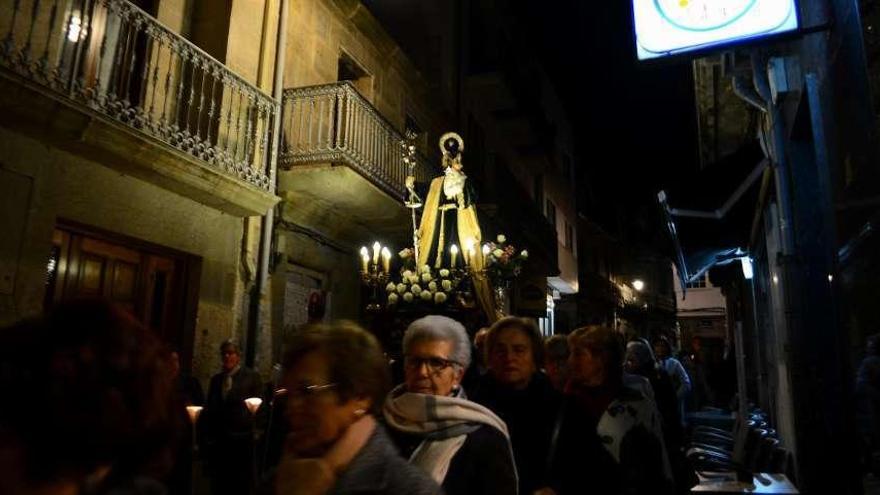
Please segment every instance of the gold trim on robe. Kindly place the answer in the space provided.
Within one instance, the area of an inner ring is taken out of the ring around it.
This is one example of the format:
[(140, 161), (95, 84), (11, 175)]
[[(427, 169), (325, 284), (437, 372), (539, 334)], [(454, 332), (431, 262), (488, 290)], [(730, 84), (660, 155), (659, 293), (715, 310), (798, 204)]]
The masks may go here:
[[(476, 255), (469, 261), (475, 274), (472, 278), (476, 299), (487, 317), (490, 324), (495, 322), (502, 316), (496, 307), (490, 283), (486, 276), (480, 272), (484, 269), (481, 249), (482, 243), (481, 231), (474, 205), (458, 209), (458, 235), (460, 240), (473, 239), (476, 251)], [(419, 256), (417, 260), (417, 268), (429, 264), (427, 259), (431, 250), (439, 207), (440, 195), (442, 191), (444, 177), (440, 176), (432, 180), (425, 203), (421, 220), (418, 231), (419, 247)], [(437, 250), (443, 250), (441, 245)]]

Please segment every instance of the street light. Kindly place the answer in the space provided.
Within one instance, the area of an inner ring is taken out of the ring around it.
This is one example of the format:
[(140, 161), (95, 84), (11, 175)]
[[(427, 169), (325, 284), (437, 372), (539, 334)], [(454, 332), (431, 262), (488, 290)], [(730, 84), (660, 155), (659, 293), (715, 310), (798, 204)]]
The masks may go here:
[(641, 292), (644, 288), (645, 287), (645, 283), (640, 279), (636, 279), (632, 282), (632, 286), (636, 291)]

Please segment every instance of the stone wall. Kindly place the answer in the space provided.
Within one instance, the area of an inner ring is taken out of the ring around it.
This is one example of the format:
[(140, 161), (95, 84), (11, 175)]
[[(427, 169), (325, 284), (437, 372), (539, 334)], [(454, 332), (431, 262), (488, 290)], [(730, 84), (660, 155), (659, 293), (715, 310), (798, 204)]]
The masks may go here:
[(241, 305), (243, 298), (243, 285), (239, 263), (243, 219), (228, 215), (148, 183), (119, 173), (95, 162), (60, 151), (37, 141), (0, 128), (0, 141), (3, 145), (0, 169), (28, 179), (31, 194), (21, 196), (26, 203), (27, 223), (21, 239), (13, 294), (0, 295), (0, 323), (6, 323), (41, 312), (45, 288), (46, 266), (51, 246), (52, 233), (59, 218), (69, 220), (199, 256), (202, 262), (199, 298), (195, 336), (193, 370), (204, 382), (217, 367), (217, 348), (224, 339), (242, 337)]
[(288, 29), (285, 75), (285, 87), (300, 87), (337, 82), (339, 58), (344, 54), (353, 61), (370, 76), (366, 83), (358, 86), (365, 97), (399, 130), (403, 130), (407, 113), (411, 115), (423, 129), (433, 134), (438, 133), (436, 111), (427, 101), (427, 84), (399, 47), (367, 9), (357, 0), (300, 0), (291, 4)]

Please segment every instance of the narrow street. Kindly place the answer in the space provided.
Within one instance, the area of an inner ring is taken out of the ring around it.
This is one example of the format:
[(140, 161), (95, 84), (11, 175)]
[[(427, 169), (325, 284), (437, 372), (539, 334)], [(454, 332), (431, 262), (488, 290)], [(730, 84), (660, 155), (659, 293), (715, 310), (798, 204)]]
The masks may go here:
[(880, 33), (878, 0), (552, 0), (0, 0), (0, 389), (13, 402), (0, 408), (0, 495), (485, 494), (513, 495), (736, 493), (880, 494), (880, 236)]

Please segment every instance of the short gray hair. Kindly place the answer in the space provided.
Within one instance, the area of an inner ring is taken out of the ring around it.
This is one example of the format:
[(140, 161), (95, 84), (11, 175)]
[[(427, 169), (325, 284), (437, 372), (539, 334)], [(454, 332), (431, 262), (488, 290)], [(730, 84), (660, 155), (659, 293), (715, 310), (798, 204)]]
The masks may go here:
[(414, 343), (424, 341), (446, 341), (452, 343), (452, 349), (449, 359), (466, 368), (470, 365), (471, 357), (471, 344), (467, 332), (462, 324), (451, 318), (438, 315), (429, 315), (412, 322), (407, 329), (403, 338), (403, 348), (404, 354), (408, 354), (410, 348)]

